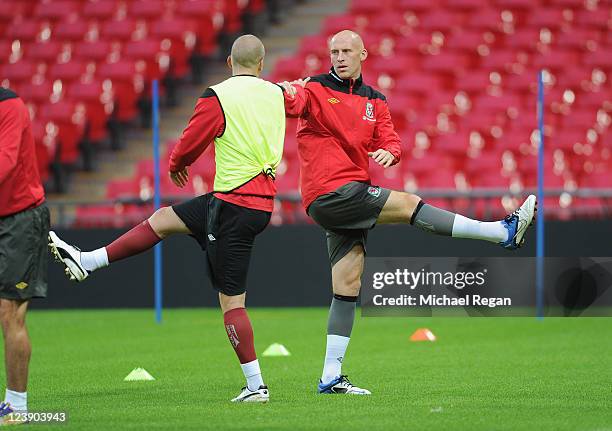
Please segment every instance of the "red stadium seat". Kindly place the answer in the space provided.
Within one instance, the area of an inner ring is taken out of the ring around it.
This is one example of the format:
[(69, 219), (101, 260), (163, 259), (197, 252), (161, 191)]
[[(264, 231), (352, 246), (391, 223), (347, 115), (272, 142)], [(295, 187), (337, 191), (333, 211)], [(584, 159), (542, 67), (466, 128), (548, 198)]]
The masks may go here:
[(510, 94), (502, 94), (500, 95), (487, 95), (481, 96), (475, 99), (473, 103), (475, 107), (478, 107), (479, 109), (486, 110), (494, 112), (506, 112), (510, 108), (516, 108), (520, 106), (520, 99), (516, 95)]
[(393, 7), (401, 11), (405, 11), (420, 12), (427, 11), (436, 7), (436, 2), (429, 0), (400, 0), (395, 3)]
[(297, 79), (301, 77), (304, 71), (304, 64), (300, 60), (294, 57), (290, 57), (282, 58), (282, 57), (277, 60), (274, 71), (275, 81), (282, 81), (287, 80), (291, 81)]
[(85, 123), (85, 111), (84, 107), (69, 101), (64, 100), (56, 103), (47, 104), (42, 106), (39, 112), (39, 117), (43, 122), (48, 121), (53, 122), (58, 128), (57, 139), (60, 150), (60, 162), (71, 165), (75, 163), (79, 156), (79, 145), (84, 135)]
[(519, 30), (518, 30), (513, 34), (506, 36), (506, 47), (516, 50), (536, 51), (540, 42), (540, 30), (533, 28), (524, 28)]
[(48, 2), (39, 2), (35, 10), (34, 14), (38, 19), (47, 20), (58, 20), (77, 12), (77, 8), (78, 2), (70, 1), (55, 0)]
[(37, 104), (43, 104), (49, 102), (51, 96), (53, 92), (53, 85), (51, 81), (47, 80), (40, 83), (35, 83), (25, 84), (20, 86), (19, 95), (26, 103), (31, 102)]
[(459, 23), (457, 15), (440, 8), (439, 10), (434, 10), (424, 15), (420, 20), (420, 28), (429, 31), (437, 31), (448, 32), (457, 27)]
[(573, 109), (569, 115), (567, 115), (563, 122), (564, 127), (569, 129), (574, 128), (578, 128), (584, 130), (594, 126), (597, 120), (597, 112), (593, 109), (581, 110)]
[(575, 23), (580, 26), (591, 29), (595, 28), (599, 30), (606, 31), (610, 31), (610, 12), (609, 5), (607, 7), (603, 6), (595, 10), (582, 10), (577, 12), (575, 18)]
[(400, 93), (406, 93), (429, 94), (432, 89), (440, 88), (441, 83), (440, 79), (430, 74), (419, 74), (415, 73), (410, 75), (409, 79), (404, 79), (396, 81), (396, 91)]
[(129, 15), (136, 18), (140, 19), (144, 19), (151, 20), (158, 19), (163, 13), (164, 9), (163, 4), (161, 0), (136, 0), (131, 3), (129, 7)]
[(351, 14), (343, 14), (339, 15), (332, 15), (325, 18), (322, 25), (322, 31), (320, 36), (316, 36), (327, 38), (327, 37), (346, 29), (353, 29), (354, 31), (358, 31), (362, 30), (366, 20), (363, 19)]
[(1, 67), (0, 68), (0, 77), (3, 79), (8, 79), (12, 83), (17, 83), (21, 82), (28, 81), (36, 74), (38, 68), (36, 64), (30, 61), (26, 60), (22, 60), (15, 63), (7, 64)]
[(471, 94), (484, 93), (491, 84), (490, 76), (491, 72), (480, 70), (476, 70), (464, 71), (463, 75), (458, 77), (456, 81), (456, 86), (457, 90), (466, 92)]
[(223, 14), (215, 0), (184, 0), (179, 4), (178, 12), (181, 17), (188, 20), (192, 20), (195, 25), (197, 40), (195, 48), (196, 52), (203, 55), (208, 55), (212, 53), (217, 46), (217, 36), (224, 20)]
[(368, 22), (367, 31), (377, 34), (384, 35), (382, 34), (397, 35), (404, 34), (409, 28), (406, 20), (404, 16), (393, 11), (390, 10), (385, 12), (379, 13), (371, 17)]
[(118, 2), (115, 0), (100, 0), (98, 1), (89, 1), (85, 2), (82, 11), (84, 17), (91, 18), (101, 20), (110, 20), (117, 11), (118, 7)]
[(104, 22), (101, 28), (101, 36), (107, 41), (119, 41), (123, 42), (131, 40), (133, 34), (136, 29), (136, 22), (130, 19), (122, 19), (120, 20), (113, 20)]
[[(176, 18), (164, 19), (154, 22), (151, 27), (151, 34), (159, 39), (166, 39), (170, 41), (171, 45), (167, 50), (170, 55), (170, 72), (172, 76), (181, 77), (185, 76), (189, 71), (188, 59), (193, 46), (186, 46), (187, 35), (190, 33), (195, 34), (188, 21), (174, 17)], [(162, 45), (166, 42), (162, 41)]]
[[(606, 105), (610, 105), (612, 99), (612, 95), (610, 93), (610, 89), (599, 88), (592, 91), (582, 92), (584, 93), (579, 94), (576, 101), (576, 105), (582, 108), (586, 109), (590, 109), (594, 111), (600, 109)], [(609, 130), (607, 134), (610, 134)]]
[(41, 62), (54, 62), (58, 56), (62, 49), (62, 45), (58, 42), (50, 41), (45, 42), (31, 43), (25, 50), (25, 57), (31, 60)]
[(587, 53), (584, 57), (584, 64), (591, 67), (599, 67), (608, 70), (612, 70), (612, 47), (603, 47), (596, 51)]
[(475, 52), (478, 46), (485, 43), (483, 32), (478, 31), (462, 31), (448, 35), (445, 42), (445, 48), (452, 51)]
[(42, 22), (35, 20), (30, 20), (26, 19), (24, 20), (14, 20), (11, 24), (6, 31), (6, 37), (11, 40), (30, 41), (34, 41), (42, 30), (43, 26)]
[(436, 137), (432, 146), (437, 152), (453, 156), (459, 158), (466, 154), (469, 147), (470, 139), (470, 133), (465, 131), (461, 132), (445, 133)]
[(83, 20), (73, 19), (75, 20), (65, 20), (56, 24), (53, 33), (53, 39), (61, 41), (68, 41), (75, 42), (84, 40), (87, 33), (90, 29), (89, 24)]
[(104, 41), (93, 41), (89, 42), (81, 42), (76, 45), (73, 52), (75, 57), (85, 60), (90, 61), (101, 62), (105, 60), (111, 51), (111, 43)]
[(424, 32), (417, 33), (410, 33), (400, 37), (396, 39), (396, 44), (395, 49), (397, 52), (411, 54), (417, 53), (422, 54), (426, 52), (426, 48), (431, 44), (432, 37), (430, 33)]
[(89, 133), (88, 138), (95, 143), (106, 138), (108, 134), (107, 129), (107, 122), (113, 108), (113, 98), (112, 87), (109, 81), (106, 85), (99, 81), (94, 80), (89, 82), (76, 82), (69, 86), (66, 94), (74, 100), (78, 100), (85, 104), (87, 116), (88, 128)]
[(566, 89), (570, 88), (573, 89), (578, 89), (582, 87), (584, 83), (590, 81), (590, 72), (583, 67), (578, 66), (574, 65), (568, 65), (567, 67), (559, 71), (556, 76), (559, 87)]
[(384, 57), (380, 56), (369, 59), (364, 65), (364, 70), (370, 70), (376, 74), (380, 74), (384, 73), (398, 79), (406, 79), (406, 73), (407, 73), (416, 68), (419, 60), (413, 55), (398, 54), (388, 57)]
[(535, 6), (533, 0), (494, 0), (495, 5), (499, 7), (508, 9), (513, 10), (526, 10), (530, 9)]
[(501, 11), (496, 8), (484, 8), (480, 10), (472, 12), (468, 18), (467, 23), (467, 27), (475, 31), (491, 31), (496, 32), (501, 31), (502, 26)]
[(125, 180), (112, 180), (107, 183), (106, 197), (109, 199), (135, 198), (139, 196), (140, 188), (138, 183), (132, 179)]
[(354, 15), (369, 15), (373, 16), (380, 13), (380, 12), (388, 7), (390, 2), (387, 0), (380, 0), (375, 2), (368, 0), (352, 0), (349, 12)]
[(608, 173), (601, 174), (595, 174), (587, 176), (581, 181), (581, 187), (602, 188), (609, 189), (612, 182), (612, 176)]
[(411, 157), (401, 162), (404, 171), (413, 174), (416, 178), (438, 172), (447, 171), (454, 171), (454, 164), (452, 158), (449, 156), (432, 152), (428, 152), (424, 156), (419, 158), (415, 157)]
[(533, 69), (528, 69), (519, 74), (510, 74), (505, 78), (504, 83), (505, 88), (517, 93), (523, 93), (534, 92), (537, 87), (537, 70)]
[(576, 9), (583, 8), (584, 6), (584, 1), (582, 0), (552, 0), (552, 5), (559, 7), (567, 8), (572, 9)]
[(114, 63), (105, 63), (100, 65), (97, 72), (98, 76), (103, 79), (109, 79), (112, 81), (115, 95), (115, 108), (118, 120), (126, 122), (131, 120), (137, 116), (137, 107), (136, 105), (139, 93), (142, 89), (136, 86), (138, 79), (142, 77), (137, 73), (136, 66), (133, 61), (122, 60)]
[(478, 9), (482, 9), (488, 6), (488, 0), (443, 0), (443, 7), (460, 11), (472, 11)]
[(145, 40), (129, 42), (125, 44), (123, 51), (125, 57), (134, 60), (141, 60), (146, 62), (146, 74), (147, 80), (159, 79), (165, 70), (166, 69), (162, 69), (160, 58), (163, 54), (161, 51), (161, 44), (159, 40), (150, 38)]
[(533, 66), (538, 69), (548, 69), (554, 71), (562, 71), (569, 65), (576, 64), (578, 57), (576, 53), (571, 51), (561, 51), (555, 50), (543, 55), (538, 55), (533, 60)]
[(0, 23), (5, 23), (10, 22), (14, 20), (19, 17), (23, 16), (23, 8), (22, 10), (23, 3), (11, 2), (3, 2), (0, 11)]
[(539, 28), (557, 29), (561, 27), (567, 22), (562, 9), (548, 8), (536, 8), (528, 15), (527, 24), (532, 27)]
[(496, 50), (481, 58), (480, 67), (492, 71), (503, 71), (509, 69), (511, 65), (515, 64), (519, 61), (517, 52), (512, 50)]
[(86, 64), (78, 60), (74, 60), (64, 63), (57, 63), (52, 65), (49, 69), (48, 74), (49, 78), (54, 79), (59, 79), (66, 82), (72, 82), (79, 79), (86, 71)]
[(442, 170), (436, 171), (431, 171), (425, 174), (417, 176), (417, 182), (420, 189), (425, 189), (429, 188), (436, 189), (456, 189), (455, 175), (455, 171)]
[(7, 40), (4, 40), (0, 39), (0, 65), (8, 63), (8, 60), (11, 55), (13, 51), (13, 44)]
[(599, 33), (592, 29), (583, 29), (574, 27), (567, 31), (561, 31), (554, 40), (555, 44), (560, 48), (565, 49), (586, 50), (588, 44), (599, 40), (600, 38)]
[(454, 73), (460, 70), (464, 70), (469, 64), (469, 57), (461, 54), (449, 52), (441, 52), (440, 54), (427, 56), (423, 61), (422, 66), (424, 71), (435, 73)]

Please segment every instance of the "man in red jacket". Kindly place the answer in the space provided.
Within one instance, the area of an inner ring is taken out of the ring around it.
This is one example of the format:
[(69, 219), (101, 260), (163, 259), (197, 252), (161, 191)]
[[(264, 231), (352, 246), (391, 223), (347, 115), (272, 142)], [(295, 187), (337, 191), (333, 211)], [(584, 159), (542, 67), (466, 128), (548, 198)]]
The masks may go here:
[(106, 246), (92, 251), (83, 251), (63, 241), (52, 230), (49, 235), (51, 249), (72, 280), (83, 281), (93, 272), (115, 262), (143, 252), (169, 236), (177, 234), (187, 234), (193, 237), (207, 254), (204, 261), (213, 288), (217, 290), (227, 336), (235, 352), (246, 380), (246, 385), (232, 402), (268, 402), (270, 393), (264, 382), (254, 346), (253, 328), (245, 307), (248, 269), (255, 239), (268, 225), (273, 209), (276, 192), (275, 177), (276, 166), (281, 158), (284, 134), (284, 103), (281, 89), (276, 85), (259, 78), (264, 64), (265, 48), (261, 41), (253, 35), (243, 35), (234, 42), (227, 62), (232, 71), (232, 76), (220, 84), (206, 89), (196, 104), (195, 111), (170, 157), (169, 173), (173, 183), (183, 188), (189, 180), (188, 168), (212, 143), (215, 147), (216, 169), (214, 191), (179, 204), (159, 209), (150, 217)]
[(529, 196), (521, 207), (501, 221), (481, 222), (425, 204), (417, 195), (387, 189), (371, 184), (368, 169), (368, 157), (386, 168), (400, 162), (400, 140), (394, 129), (385, 96), (364, 83), (361, 76), (361, 67), (368, 54), (359, 35), (349, 30), (338, 32), (330, 41), (330, 52), (332, 67), (329, 73), (297, 81), (279, 84), (285, 89), (285, 105), (287, 116), (299, 118), (297, 137), (302, 179), (301, 186), (303, 204), (310, 216), (326, 230), (328, 250), (332, 269), (333, 297), (328, 320), (327, 346), (323, 372), (318, 389), (319, 393), (336, 393), (368, 395), (370, 391), (352, 385), (346, 376), (341, 374), (341, 366), (350, 338), (364, 264), (367, 234), (376, 224), (391, 223), (409, 223), (433, 233), (455, 237), (479, 239), (497, 243), (508, 249), (516, 249), (522, 244), (527, 227), (532, 223), (536, 204), (534, 195)]
[(27, 412), (27, 383), (31, 346), (25, 322), (27, 308), (30, 298), (47, 296), (47, 235), (49, 228), (49, 211), (45, 204), (45, 197), (38, 170), (34, 142), (28, 110), (21, 99), (13, 91), (0, 87), (0, 317), (4, 339), (5, 361), (7, 384), (4, 403), (0, 407), (0, 422), (5, 423), (21, 422), (12, 416), (12, 412)]

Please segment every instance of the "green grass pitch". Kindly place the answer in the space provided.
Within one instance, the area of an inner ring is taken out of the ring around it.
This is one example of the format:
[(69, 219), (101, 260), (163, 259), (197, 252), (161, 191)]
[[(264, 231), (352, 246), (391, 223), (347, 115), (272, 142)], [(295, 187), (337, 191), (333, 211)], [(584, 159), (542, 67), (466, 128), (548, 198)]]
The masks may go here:
[[(527, 318), (445, 318), (427, 319), (358, 317), (343, 369), (356, 383), (372, 390), (372, 397), (318, 396), (315, 389), (321, 370), (324, 348), (327, 309), (250, 309), (258, 354), (273, 342), (283, 343), (293, 355), (289, 357), (259, 358), (266, 382), (271, 389), (271, 402), (266, 405), (234, 405), (228, 401), (243, 387), (243, 376), (224, 332), (220, 311), (211, 309), (165, 310), (163, 324), (155, 325), (152, 310), (104, 311), (32, 311), (27, 319), (33, 344), (29, 391), (30, 411), (65, 411), (70, 416), (66, 425), (26, 425), (19, 429), (111, 429), (158, 430), (213, 429), (299, 430), (324, 429), (381, 430), (612, 430), (612, 328), (609, 319), (547, 319), (542, 322)], [(439, 337), (437, 342), (409, 343), (410, 332), (419, 327), (428, 327)], [(135, 367), (144, 367), (158, 380), (151, 382), (123, 382), (123, 378)]]

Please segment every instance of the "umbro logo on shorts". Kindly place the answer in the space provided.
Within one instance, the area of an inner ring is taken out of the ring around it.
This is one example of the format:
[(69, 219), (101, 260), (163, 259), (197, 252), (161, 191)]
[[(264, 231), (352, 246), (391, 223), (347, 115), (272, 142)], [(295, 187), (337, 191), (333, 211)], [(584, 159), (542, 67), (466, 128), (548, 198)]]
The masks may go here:
[(328, 101), (329, 103), (334, 104), (340, 103), (341, 102), (337, 99), (332, 97), (333, 98), (329, 98)]
[(216, 240), (216, 239), (212, 234), (208, 234), (208, 238), (210, 242), (211, 240), (211, 242)]
[(381, 188), (377, 186), (370, 186), (367, 191), (369, 194), (375, 197), (376, 197), (380, 196), (381, 192)]

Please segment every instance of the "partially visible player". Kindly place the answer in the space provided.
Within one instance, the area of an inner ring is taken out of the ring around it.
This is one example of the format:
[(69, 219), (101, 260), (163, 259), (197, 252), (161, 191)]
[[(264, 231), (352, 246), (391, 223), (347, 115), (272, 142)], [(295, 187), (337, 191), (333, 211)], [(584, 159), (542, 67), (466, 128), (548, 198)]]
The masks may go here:
[(20, 423), (19, 415), (12, 415), (13, 411), (21, 413), (28, 411), (27, 398), (28, 371), (31, 354), (31, 346), (26, 324), (27, 307), (31, 298), (45, 298), (47, 291), (47, 273), (48, 255), (46, 240), (49, 229), (49, 212), (45, 202), (45, 197), (39, 174), (28, 109), (16, 93), (0, 86), (0, 318), (4, 340), (6, 379), (6, 390), (4, 402), (0, 407), (0, 424)]
[(227, 336), (239, 359), (247, 384), (233, 402), (265, 402), (269, 400), (269, 392), (263, 381), (255, 351), (252, 327), (245, 308), (246, 278), (255, 237), (264, 230), (270, 220), (276, 189), (274, 181), (276, 169), (282, 157), (285, 127), (284, 101), (281, 87), (258, 78), (263, 68), (265, 51), (260, 39), (246, 34), (235, 41), (227, 61), (232, 71), (232, 77), (207, 89), (197, 103), (194, 114), (171, 155), (169, 168), (172, 181), (182, 188), (189, 180), (187, 167), (193, 163), (213, 141), (215, 147), (216, 173), (213, 192), (171, 207), (161, 208), (148, 219), (105, 247), (89, 252), (83, 252), (59, 239), (55, 233), (50, 232), (50, 246), (73, 280), (82, 281), (92, 272), (113, 262), (143, 252), (170, 235), (179, 233), (192, 235), (206, 252), (205, 260), (213, 287), (218, 291)]
[[(297, 136), (302, 181), (301, 188), (304, 207), (310, 216), (326, 230), (329, 257), (332, 268), (333, 297), (328, 319), (327, 344), (323, 372), (318, 389), (319, 393), (334, 393), (368, 395), (370, 391), (352, 385), (341, 369), (353, 327), (356, 302), (360, 291), (368, 231), (377, 224), (396, 223), (412, 224), (432, 233), (460, 238), (472, 238), (496, 243), (508, 249), (516, 249), (523, 243), (525, 233), (533, 218), (536, 204), (535, 196), (529, 196), (520, 208), (501, 221), (481, 222), (427, 204), (417, 195), (387, 189), (370, 184), (368, 169), (368, 157), (372, 158), (380, 165), (386, 168), (400, 162), (400, 140), (394, 129), (385, 96), (364, 83), (361, 76), (361, 68), (368, 54), (359, 35), (347, 29), (335, 35), (329, 45), (332, 67), (329, 73), (298, 81), (281, 83), (285, 91), (286, 112), (289, 117), (299, 117)], [(409, 73), (402, 79), (411, 79)], [(419, 247), (408, 243), (406, 247)]]

